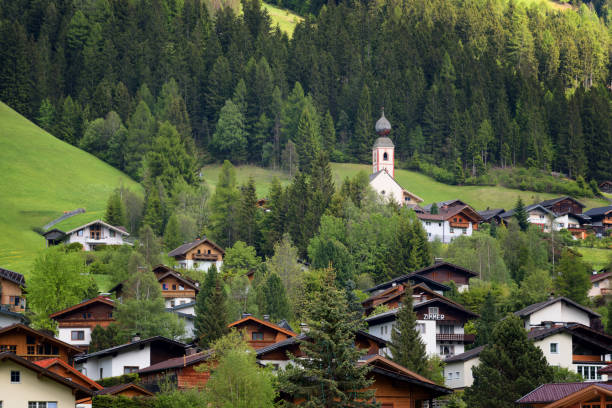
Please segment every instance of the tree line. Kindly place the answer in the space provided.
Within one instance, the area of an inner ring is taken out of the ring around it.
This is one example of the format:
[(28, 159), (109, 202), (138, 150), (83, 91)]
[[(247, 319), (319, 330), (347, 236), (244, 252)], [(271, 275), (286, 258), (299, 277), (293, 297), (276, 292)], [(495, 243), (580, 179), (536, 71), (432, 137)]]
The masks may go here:
[(378, 4), (354, 1), (311, 6), (317, 12), (298, 25), (291, 39), (273, 26), (258, 0), (243, 0), (241, 15), (226, 7), (210, 14), (203, 1), (140, 0), (135, 2), (47, 0), (37, 2), (3, 1), (0, 13), (0, 99), (57, 136), (95, 154), (139, 180), (146, 176), (146, 163), (171, 156), (148, 155), (149, 150), (184, 146), (190, 158), (176, 167), (189, 179), (196, 164), (227, 159), (288, 169), (321, 146), (333, 161), (368, 162), (374, 137), (373, 126), (382, 105), (392, 124), (397, 159), (407, 163), (428, 163), (454, 175), (452, 180), (481, 174), (489, 166), (525, 166), (599, 180), (611, 178), (612, 122), (610, 111), (609, 22), (585, 5), (563, 12), (542, 6), (506, 2), (393, 0)]

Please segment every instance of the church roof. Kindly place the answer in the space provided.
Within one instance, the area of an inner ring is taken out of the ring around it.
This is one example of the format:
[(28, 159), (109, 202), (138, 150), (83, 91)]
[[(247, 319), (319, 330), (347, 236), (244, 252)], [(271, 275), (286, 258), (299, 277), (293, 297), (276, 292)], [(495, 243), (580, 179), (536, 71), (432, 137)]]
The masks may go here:
[(377, 138), (374, 144), (373, 148), (386, 147), (394, 148), (394, 145), (390, 138), (386, 137), (380, 137), (378, 138)]
[(375, 130), (378, 134), (382, 136), (384, 135), (388, 135), (391, 129), (391, 125), (387, 118), (385, 117), (384, 112), (384, 108), (382, 109), (381, 118), (376, 122), (375, 126)]

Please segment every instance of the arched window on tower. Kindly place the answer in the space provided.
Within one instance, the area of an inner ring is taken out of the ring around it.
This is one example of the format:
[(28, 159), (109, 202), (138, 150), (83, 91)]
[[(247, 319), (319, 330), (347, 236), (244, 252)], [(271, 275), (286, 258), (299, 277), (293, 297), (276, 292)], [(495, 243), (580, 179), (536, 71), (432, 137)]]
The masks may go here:
[(383, 160), (387, 161), (388, 159), (388, 153), (386, 152), (384, 152), (383, 156)]

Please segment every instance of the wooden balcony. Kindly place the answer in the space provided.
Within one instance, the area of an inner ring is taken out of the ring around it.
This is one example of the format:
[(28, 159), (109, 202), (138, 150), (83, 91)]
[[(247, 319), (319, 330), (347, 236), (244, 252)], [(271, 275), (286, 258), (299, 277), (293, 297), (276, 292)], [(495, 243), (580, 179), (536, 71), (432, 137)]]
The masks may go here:
[(451, 228), (469, 228), (470, 224), (469, 222), (452, 222), (452, 221), (449, 223)]
[(193, 260), (196, 261), (217, 261), (219, 257), (219, 255), (215, 254), (194, 254), (193, 256)]
[(601, 363), (605, 363), (606, 362), (602, 360), (600, 355), (574, 355), (573, 354), (572, 359), (574, 363), (581, 362), (589, 362), (593, 363), (594, 362)]
[(453, 341), (466, 342), (470, 343), (474, 341), (474, 335), (470, 334), (442, 334), (438, 333), (437, 335), (436, 333), (436, 341)]
[(195, 300), (196, 295), (195, 290), (187, 289), (189, 290), (162, 290), (162, 297), (165, 298), (194, 298)]
[(28, 354), (24, 355), (19, 355), (19, 357), (21, 357), (27, 360), (32, 361), (37, 361), (52, 358), (60, 358), (60, 354)]

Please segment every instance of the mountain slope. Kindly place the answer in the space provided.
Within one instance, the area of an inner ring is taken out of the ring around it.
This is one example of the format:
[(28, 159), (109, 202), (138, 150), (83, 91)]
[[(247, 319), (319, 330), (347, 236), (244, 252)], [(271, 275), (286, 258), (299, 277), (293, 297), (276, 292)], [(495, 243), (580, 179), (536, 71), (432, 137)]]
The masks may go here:
[(91, 155), (52, 136), (29, 121), (0, 101), (0, 232), (0, 267), (27, 274), (38, 250), (44, 248), (45, 240), (32, 229), (41, 226), (59, 216), (65, 211), (83, 208), (93, 216), (102, 217), (108, 196), (114, 189), (122, 184), (135, 191), (142, 191), (141, 186), (126, 175)]

